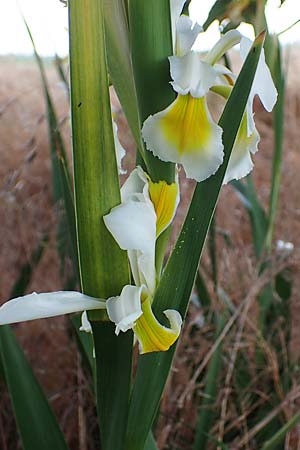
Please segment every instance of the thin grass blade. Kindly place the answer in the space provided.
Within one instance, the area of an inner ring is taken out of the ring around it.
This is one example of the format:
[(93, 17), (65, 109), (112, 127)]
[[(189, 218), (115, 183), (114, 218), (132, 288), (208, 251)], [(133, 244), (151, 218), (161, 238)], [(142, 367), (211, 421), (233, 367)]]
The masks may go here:
[(287, 433), (294, 427), (299, 420), (300, 418), (300, 414), (298, 413), (292, 417), (282, 428), (275, 433), (273, 437), (269, 440), (262, 446), (262, 450), (273, 450), (277, 449), (279, 444), (283, 442), (285, 438)]

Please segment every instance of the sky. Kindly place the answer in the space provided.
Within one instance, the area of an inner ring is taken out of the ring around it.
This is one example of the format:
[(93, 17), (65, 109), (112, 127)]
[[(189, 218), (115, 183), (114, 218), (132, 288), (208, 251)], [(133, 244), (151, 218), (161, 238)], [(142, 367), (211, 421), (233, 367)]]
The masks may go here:
[[(39, 53), (44, 56), (52, 56), (55, 52), (64, 57), (68, 52), (67, 17), (67, 9), (60, 0), (0, 0), (0, 54), (17, 54), (32, 55), (32, 47), (28, 37), (21, 17), (20, 8), (29, 25), (36, 43)], [(287, 0), (282, 7), (278, 10), (279, 0), (269, 0), (267, 7), (267, 15), (270, 31), (279, 32), (283, 31), (298, 19), (300, 19), (300, 0)], [(206, 19), (208, 12), (215, 0), (192, 0), (190, 12), (192, 18), (202, 24)], [(283, 34), (281, 38), (282, 43), (287, 44), (300, 43), (300, 22), (291, 30)], [(214, 44), (218, 37), (218, 25), (214, 23), (205, 39), (208, 47)], [(240, 30), (249, 37), (253, 37), (253, 33), (250, 27), (244, 26)]]

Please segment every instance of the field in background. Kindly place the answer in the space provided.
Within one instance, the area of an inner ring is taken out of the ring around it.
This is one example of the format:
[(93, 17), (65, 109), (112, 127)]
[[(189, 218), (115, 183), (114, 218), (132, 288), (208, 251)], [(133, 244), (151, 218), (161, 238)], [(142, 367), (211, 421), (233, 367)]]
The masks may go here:
[[(28, 261), (35, 247), (44, 234), (50, 233), (49, 240), (40, 263), (34, 273), (29, 291), (47, 291), (58, 290), (62, 287), (57, 254), (54, 227), (56, 216), (51, 205), (51, 183), (47, 128), (44, 102), (38, 70), (32, 60), (17, 60), (6, 58), (0, 60), (0, 218), (1, 255), (0, 264), (0, 303), (6, 301), (23, 264)], [(70, 344), (67, 322), (63, 317), (20, 324), (15, 329), (38, 378), (44, 386), (71, 448), (81, 449), (80, 444), (96, 427), (88, 384), (82, 375), (75, 344)], [(288, 87), (286, 102), (285, 131), (285, 146), (279, 209), (277, 219), (276, 238), (294, 243), (295, 251), (288, 262), (295, 274), (292, 332), (292, 348), (299, 358), (300, 344), (299, 264), (300, 260), (300, 85), (299, 81), (300, 65), (300, 49), (293, 49), (289, 55)], [(190, 394), (182, 396), (187, 383), (191, 378), (196, 366), (201, 362), (208, 349), (209, 342), (205, 340), (206, 329), (201, 328), (200, 311), (192, 306), (163, 403), (159, 427), (160, 432), (158, 442), (160, 448), (189, 448), (191, 426), (195, 420), (195, 410)], [(229, 185), (223, 189), (217, 213), (219, 268), (219, 282), (237, 305), (244, 298), (257, 277), (247, 214)], [(262, 139), (259, 152), (255, 157), (254, 180), (259, 189), (259, 196), (265, 205), (268, 201), (273, 149), (271, 123), (271, 115), (266, 113), (256, 103), (256, 120)], [(66, 92), (57, 77), (56, 70), (48, 64), (48, 74), (57, 111), (69, 153), (70, 146), (69, 113)], [(15, 448), (15, 432), (7, 396), (1, 396), (0, 401), (0, 448)], [(122, 113), (119, 113), (119, 125), (121, 141), (128, 152), (124, 166), (131, 167), (133, 160), (133, 142), (128, 133)], [(186, 202), (191, 190), (188, 182), (184, 183), (179, 219), (183, 218)], [(210, 270), (206, 256), (202, 261), (205, 272)], [(251, 334), (244, 334), (250, 340), (242, 342), (251, 349)], [(222, 236), (224, 231), (229, 238), (231, 245), (227, 245)], [(230, 352), (230, 341), (225, 345), (225, 352)], [(191, 333), (191, 327), (196, 327), (197, 333)], [(255, 307), (250, 312), (255, 317)], [(118, 106), (115, 98), (114, 103), (118, 111)]]

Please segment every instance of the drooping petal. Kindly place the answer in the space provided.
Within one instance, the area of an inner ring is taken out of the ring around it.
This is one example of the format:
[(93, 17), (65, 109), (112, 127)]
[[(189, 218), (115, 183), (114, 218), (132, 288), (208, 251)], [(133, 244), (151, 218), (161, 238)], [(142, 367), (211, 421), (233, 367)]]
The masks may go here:
[(169, 161), (183, 164), (187, 177), (200, 181), (204, 180), (216, 172), (223, 160), (222, 129), (213, 122), (207, 107), (205, 98), (194, 98), (190, 95), (183, 96), (179, 95), (175, 101), (166, 109), (154, 115), (147, 118), (143, 125), (142, 134), (148, 150), (152, 151), (154, 155), (165, 161)]
[(106, 226), (122, 249), (128, 251), (128, 255), (134, 279), (137, 285), (146, 284), (148, 288), (152, 293), (155, 288), (156, 281), (155, 264), (156, 219), (156, 215), (151, 201), (147, 202), (129, 201), (119, 205), (112, 209), (110, 213), (103, 218)]
[(128, 330), (133, 328), (137, 320), (143, 313), (141, 306), (141, 300), (142, 294), (145, 289), (144, 286), (139, 287), (127, 285), (122, 289), (121, 295), (116, 297), (112, 297), (108, 299), (106, 303), (108, 316), (109, 316), (110, 320), (116, 324), (116, 328), (115, 333), (118, 335), (120, 331), (125, 332)]
[(209, 90), (215, 83), (218, 73), (212, 65), (202, 60), (199, 53), (192, 51), (181, 57), (173, 56), (169, 57), (170, 67), (170, 71), (173, 82), (171, 82), (174, 90), (181, 95), (185, 95), (189, 93), (195, 98), (199, 98), (205, 96)]
[[(249, 133), (248, 126), (247, 113), (245, 113), (242, 120), (232, 151), (227, 169), (224, 177), (223, 184), (226, 184), (230, 181), (234, 179), (239, 179), (244, 177), (250, 173), (253, 167), (253, 163), (251, 157), (251, 152), (252, 154), (256, 153), (260, 139), (259, 133), (256, 129), (253, 120), (253, 125), (251, 126), (251, 130)], [(249, 102), (248, 104), (248, 110), (249, 108)]]
[(199, 33), (203, 31), (202, 27), (197, 23), (193, 22), (188, 16), (183, 15), (178, 18), (176, 25), (176, 47), (175, 54), (178, 56), (182, 56), (188, 53), (191, 49)]
[(103, 218), (106, 226), (122, 250), (138, 250), (149, 255), (153, 250), (153, 243), (155, 246), (156, 232), (156, 215), (152, 204), (132, 201), (128, 201), (113, 208), (110, 213)]
[(204, 59), (208, 63), (212, 65), (218, 62), (225, 53), (230, 49), (241, 41), (242, 36), (238, 30), (230, 30), (222, 36), (219, 40), (207, 54)]
[(3, 304), (0, 308), (0, 325), (50, 317), (72, 313), (87, 310), (106, 309), (105, 301), (103, 300), (90, 297), (78, 292), (68, 291), (59, 291), (61, 292), (39, 293), (41, 294), (34, 293), (13, 299)]
[[(256, 94), (258, 95), (264, 107), (269, 113), (273, 108), (276, 103), (277, 99), (277, 91), (275, 86), (269, 69), (266, 63), (265, 58), (265, 54), (264, 49), (262, 49), (259, 60), (255, 76), (253, 82), (249, 98), (252, 100)], [(240, 53), (243, 60), (246, 59), (248, 53), (252, 45), (251, 40), (245, 37), (242, 37), (240, 45)]]
[(81, 331), (83, 331), (87, 333), (92, 333), (92, 329), (91, 324), (88, 318), (87, 313), (88, 312), (84, 311), (81, 316), (81, 327), (78, 329)]
[(150, 200), (148, 190), (148, 180), (147, 176), (141, 167), (137, 166), (131, 173), (123, 185), (121, 189), (121, 193), (122, 203), (126, 202), (130, 200), (137, 201), (146, 201)]
[(118, 128), (117, 124), (114, 120), (112, 121), (113, 129), (114, 140), (116, 155), (117, 165), (119, 174), (126, 174), (126, 169), (125, 171), (122, 167), (122, 160), (126, 154), (125, 150), (121, 144), (118, 137)]
[(154, 315), (151, 306), (151, 297), (149, 297), (142, 302), (142, 311), (143, 313), (136, 322), (133, 328), (135, 334), (139, 342), (140, 353), (145, 353), (161, 351), (167, 351), (174, 343), (177, 339), (180, 333), (182, 324), (182, 319), (178, 311), (174, 310), (166, 310), (164, 312), (170, 323), (170, 329), (160, 324)]
[(158, 237), (170, 224), (175, 216), (176, 210), (180, 200), (180, 196), (179, 187), (178, 181), (170, 184), (164, 181), (160, 181), (155, 183), (150, 180), (149, 183), (149, 191), (150, 197), (155, 209), (157, 219), (156, 222), (156, 237)]

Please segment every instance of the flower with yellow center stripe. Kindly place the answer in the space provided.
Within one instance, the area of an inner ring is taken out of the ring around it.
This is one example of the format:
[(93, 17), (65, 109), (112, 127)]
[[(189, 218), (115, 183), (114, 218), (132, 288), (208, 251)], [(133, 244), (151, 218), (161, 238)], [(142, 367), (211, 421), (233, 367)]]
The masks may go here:
[(223, 36), (205, 57), (191, 50), (191, 48), (200, 29), (195, 26), (189, 18), (182, 16), (176, 22), (177, 31), (175, 48), (177, 53), (169, 58), (173, 89), (178, 93), (176, 100), (164, 110), (148, 117), (143, 125), (142, 133), (147, 149), (163, 161), (169, 161), (182, 164), (185, 170), (187, 177), (192, 178), (199, 182), (209, 177), (215, 173), (223, 161), (222, 129), (213, 120), (209, 112), (205, 97), (211, 87), (218, 83), (221, 78), (228, 76), (228, 69), (216, 63), (227, 50), (240, 41), (241, 35), (237, 30), (231, 30)]
[(105, 224), (121, 248), (127, 251), (135, 286), (125, 286), (120, 295), (107, 300), (107, 311), (110, 318), (116, 325), (116, 335), (121, 331), (125, 332), (132, 328), (139, 342), (141, 353), (166, 350), (175, 342), (179, 335), (182, 321), (179, 313), (174, 310), (164, 311), (170, 323), (170, 328), (165, 327), (158, 322), (152, 312), (151, 305), (156, 287), (155, 248), (157, 237), (168, 227), (174, 217), (179, 200), (179, 190), (177, 182), (168, 185), (164, 180), (154, 184), (141, 168), (137, 167), (131, 174), (121, 189), (122, 203), (111, 210), (109, 214), (104, 217)]

